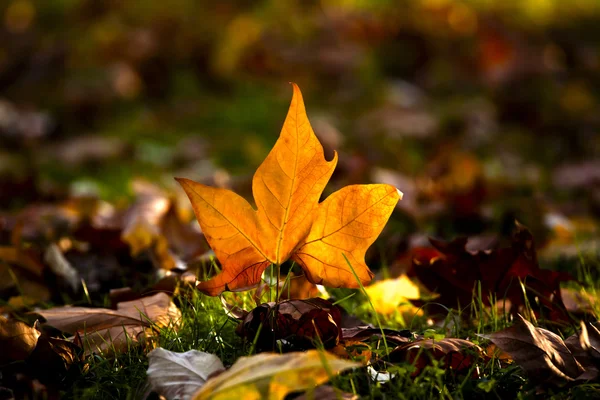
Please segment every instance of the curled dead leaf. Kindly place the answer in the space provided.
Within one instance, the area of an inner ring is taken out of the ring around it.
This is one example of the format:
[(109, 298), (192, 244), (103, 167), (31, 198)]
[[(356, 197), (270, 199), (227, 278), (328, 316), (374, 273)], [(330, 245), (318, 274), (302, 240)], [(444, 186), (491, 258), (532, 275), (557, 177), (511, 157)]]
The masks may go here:
[(554, 333), (542, 328), (536, 327), (518, 314), (513, 326), (488, 335), (480, 335), (490, 340), (503, 351), (509, 354), (517, 364), (521, 366), (532, 379), (543, 382), (551, 381), (556, 382), (572, 381), (584, 372), (583, 368), (562, 339)]
[(338, 344), (341, 338), (341, 310), (330, 301), (318, 298), (304, 300), (289, 300), (278, 303), (265, 303), (250, 311), (238, 327), (237, 334), (251, 341), (256, 340), (259, 349), (271, 349), (277, 340), (284, 340), (294, 347), (304, 348), (314, 348), (316, 343), (321, 343), (326, 349)]
[(37, 345), (38, 340), (41, 334), (37, 329), (29, 326), (23, 322), (14, 320), (10, 320), (0, 315), (0, 347), (2, 350), (0, 353), (0, 365), (6, 364), (10, 362), (25, 360), (34, 350)]

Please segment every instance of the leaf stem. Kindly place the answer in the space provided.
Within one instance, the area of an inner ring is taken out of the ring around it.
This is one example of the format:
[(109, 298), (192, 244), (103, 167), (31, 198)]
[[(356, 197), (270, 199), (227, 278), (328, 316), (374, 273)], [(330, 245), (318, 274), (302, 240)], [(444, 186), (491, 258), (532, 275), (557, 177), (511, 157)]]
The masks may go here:
[(279, 294), (280, 276), (280, 265), (278, 264), (273, 264), (273, 268), (277, 269), (276, 270), (276, 293), (275, 300), (277, 304), (279, 302), (280, 292)]

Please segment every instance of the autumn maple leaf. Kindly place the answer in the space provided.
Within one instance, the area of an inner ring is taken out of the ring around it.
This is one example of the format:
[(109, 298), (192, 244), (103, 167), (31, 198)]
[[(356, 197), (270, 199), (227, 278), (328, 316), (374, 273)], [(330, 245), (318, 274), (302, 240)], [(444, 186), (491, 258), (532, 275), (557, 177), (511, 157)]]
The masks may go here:
[(271, 264), (279, 265), (291, 258), (300, 265), (311, 282), (332, 287), (359, 287), (348, 261), (363, 284), (374, 276), (364, 262), (365, 252), (381, 232), (402, 193), (393, 186), (381, 184), (347, 186), (334, 193), (320, 204), (319, 199), (337, 164), (337, 152), (330, 162), (325, 159), (322, 146), (314, 134), (307, 117), (300, 89), (293, 83), (293, 98), (279, 138), (253, 177), (252, 187), (256, 210), (244, 199), (232, 191), (207, 186), (187, 179), (177, 178), (191, 201), (197, 218), (205, 236), (221, 264), (222, 272), (210, 280), (198, 283), (197, 288), (210, 295), (216, 295), (225, 290), (242, 290), (258, 283), (264, 270)]

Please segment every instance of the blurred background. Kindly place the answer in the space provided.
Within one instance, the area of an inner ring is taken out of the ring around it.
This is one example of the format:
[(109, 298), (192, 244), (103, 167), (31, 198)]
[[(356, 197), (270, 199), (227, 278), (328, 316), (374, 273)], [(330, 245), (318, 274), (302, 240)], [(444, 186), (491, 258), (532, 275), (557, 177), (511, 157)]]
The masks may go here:
[[(250, 200), (250, 178), (278, 137), (292, 95), (290, 80), (301, 86), (311, 122), (329, 157), (337, 149), (340, 163), (326, 193), (351, 183), (392, 183), (406, 195), (370, 258), (390, 264), (400, 263), (411, 247), (424, 245), (427, 235), (451, 239), (458, 235), (470, 235), (473, 248), (483, 247), (512, 230), (514, 218), (527, 225), (549, 257), (579, 257), (585, 253), (596, 255), (600, 206), (600, 5), (597, 0), (414, 0), (228, 1), (4, 0), (0, 7), (0, 240), (15, 247), (22, 241), (58, 242), (69, 255), (73, 245), (59, 240), (84, 214), (95, 228), (110, 226), (119, 231), (136, 254), (166, 234), (172, 250), (174, 240), (157, 227), (172, 202), (179, 204), (178, 219), (195, 228), (188, 204), (173, 179), (174, 175), (233, 189)], [(187, 248), (189, 257), (200, 250)], [(131, 216), (146, 213), (139, 221)]]

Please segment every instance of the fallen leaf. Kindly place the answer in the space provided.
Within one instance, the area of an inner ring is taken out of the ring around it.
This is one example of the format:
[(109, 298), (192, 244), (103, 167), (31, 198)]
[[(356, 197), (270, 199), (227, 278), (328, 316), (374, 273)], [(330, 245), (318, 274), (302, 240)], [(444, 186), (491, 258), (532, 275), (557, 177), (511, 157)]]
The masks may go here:
[(399, 345), (407, 343), (417, 338), (413, 333), (408, 330), (403, 330), (399, 331), (390, 329), (381, 329), (370, 326), (358, 326), (350, 328), (342, 328), (342, 335), (344, 340), (348, 340), (351, 339), (355, 341), (367, 341), (374, 337), (378, 340), (382, 340), (382, 333), (385, 335), (387, 343), (392, 344)]
[(516, 314), (525, 303), (520, 281), (525, 283), (529, 304), (534, 308), (538, 306), (534, 298), (538, 297), (541, 306), (549, 310), (548, 315), (553, 319), (565, 318), (564, 307), (561, 296), (560, 282), (573, 279), (568, 273), (540, 269), (538, 263), (533, 238), (528, 229), (517, 223), (510, 247), (483, 251), (469, 251), (466, 247), (468, 238), (458, 238), (451, 242), (430, 239), (434, 249), (416, 251), (413, 258), (414, 271), (419, 280), (430, 290), (440, 295), (435, 301), (449, 307), (464, 307), (471, 303), (474, 291), (477, 287), (477, 282), (481, 283), (482, 302), (486, 305), (490, 305), (492, 299), (506, 299), (510, 301), (512, 314)]
[(116, 310), (100, 308), (70, 307), (61, 307), (34, 312), (46, 318), (46, 323), (62, 331), (76, 336), (78, 341), (88, 354), (95, 352), (107, 353), (126, 349), (129, 341), (136, 342), (142, 342), (147, 334), (151, 336), (154, 327), (177, 326), (181, 318), (181, 314), (168, 295), (163, 292), (158, 294), (132, 301), (119, 303)]
[(121, 237), (124, 242), (128, 243), (131, 249), (131, 254), (135, 256), (143, 250), (152, 246), (160, 235), (160, 224), (170, 207), (170, 201), (157, 189), (150, 185), (144, 184), (140, 182), (134, 182), (134, 189), (138, 194), (137, 201), (127, 212), (124, 218), (124, 224)]
[(584, 369), (586, 371), (578, 376), (575, 380), (582, 381), (597, 379), (600, 374), (600, 332), (597, 327), (598, 323), (593, 324), (588, 322), (581, 321), (581, 331), (565, 339), (564, 343)]
[(0, 353), (0, 366), (12, 362), (25, 360), (34, 350), (37, 345), (38, 340), (41, 334), (38, 330), (20, 321), (10, 320), (0, 315), (0, 348), (3, 349)]
[(319, 199), (337, 163), (337, 153), (331, 161), (325, 161), (323, 149), (310, 126), (299, 88), (293, 83), (294, 95), (279, 139), (254, 176), (252, 184), (256, 210), (243, 198), (231, 191), (207, 186), (182, 178), (176, 178), (189, 197), (202, 230), (222, 267), (222, 272), (211, 280), (198, 283), (198, 289), (210, 295), (216, 295), (225, 290), (242, 290), (258, 283), (264, 270), (271, 264), (279, 265), (291, 258), (302, 267), (309, 281), (331, 287), (360, 287), (348, 264), (348, 260), (362, 284), (369, 282), (373, 275), (364, 260), (366, 250), (379, 235), (402, 194), (391, 185), (358, 185), (348, 186), (336, 192), (319, 204)]
[(572, 381), (585, 371), (561, 338), (553, 332), (535, 326), (518, 314), (514, 325), (503, 330), (487, 335), (480, 335), (490, 340), (503, 351), (511, 355), (514, 361), (524, 369), (530, 378), (543, 382), (555, 380)]
[[(0, 317), (0, 363), (3, 368), (12, 363), (14, 368), (12, 372), (26, 371), (43, 384), (54, 384), (63, 380), (71, 366), (77, 362), (81, 361), (79, 348), (71, 342), (63, 339), (50, 337), (38, 330), (37, 321), (32, 328), (21, 321), (9, 320), (1, 316)], [(6, 369), (7, 376), (11, 369)]]
[(264, 353), (252, 356), (239, 358), (230, 369), (211, 379), (194, 395), (193, 400), (206, 400), (210, 399), (219, 400), (259, 399), (282, 400), (291, 392), (310, 389), (329, 380), (331, 376), (347, 369), (359, 367), (362, 364), (340, 359), (326, 352), (320, 352), (316, 350), (312, 350), (305, 352), (297, 352), (281, 354)]
[(596, 325), (590, 323), (582, 322), (581, 325), (582, 329), (580, 335), (580, 343), (583, 349), (592, 355), (593, 359), (600, 359), (600, 331)]
[(37, 344), (34, 350), (26, 360), (27, 363), (35, 373), (36, 378), (45, 384), (54, 384), (63, 380), (72, 366), (83, 360), (83, 353), (80, 347), (68, 340), (52, 337), (42, 334), (38, 340)]
[(163, 235), (167, 240), (171, 249), (186, 262), (188, 262), (205, 253), (208, 249), (204, 236), (198, 229), (194, 229), (191, 225), (184, 223), (180, 217), (178, 209), (174, 201), (171, 206), (162, 219), (160, 226), (161, 231)]
[(341, 313), (338, 306), (333, 305), (331, 301), (319, 298), (302, 300), (289, 300), (278, 303), (271, 302), (260, 305), (246, 315), (236, 332), (241, 336), (251, 341), (256, 340), (258, 349), (271, 349), (277, 340), (285, 340), (292, 345), (303, 349), (316, 347), (315, 343), (321, 343), (326, 349), (338, 344), (341, 338)]
[(408, 300), (411, 299), (415, 300), (420, 298), (420, 290), (405, 274), (393, 279), (386, 279), (375, 283), (366, 287), (365, 289), (372, 303), (375, 310), (379, 313), (385, 315), (390, 315), (399, 312), (405, 317), (404, 320), (409, 320), (416, 315), (421, 315), (422, 311), (418, 308), (413, 306)]
[(128, 244), (132, 256), (137, 256), (143, 251), (149, 256), (157, 269), (170, 270), (186, 268), (185, 262), (189, 262), (205, 253), (208, 248), (201, 232), (184, 222), (180, 217), (180, 211), (175, 201), (154, 185), (141, 181), (134, 181), (133, 190), (137, 195), (136, 202), (127, 209), (120, 221), (116, 221), (122, 228), (120, 235), (121, 240)]
[(216, 374), (225, 370), (224, 366), (219, 358), (212, 354), (195, 350), (191, 350), (184, 353), (171, 352), (162, 348), (157, 348), (148, 353), (149, 366), (147, 371), (148, 381), (154, 391), (163, 396), (169, 399), (188, 399), (204, 385), (208, 379)]
[(388, 357), (391, 362), (397, 362), (404, 361), (413, 364), (417, 369), (412, 375), (417, 376), (426, 366), (430, 364), (430, 360), (433, 359), (441, 361), (442, 368), (452, 369), (456, 371), (462, 371), (470, 369), (474, 361), (483, 355), (483, 350), (475, 344), (467, 340), (456, 338), (445, 338), (440, 340), (428, 339), (422, 339), (396, 347), (389, 355)]

